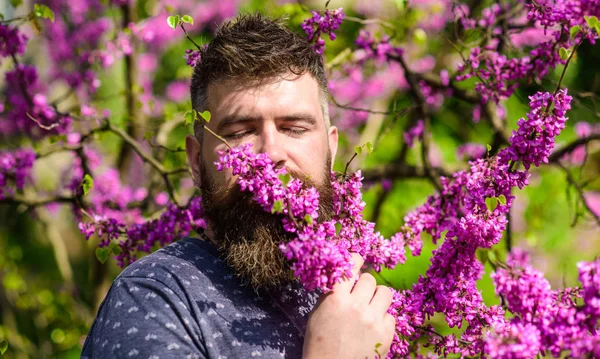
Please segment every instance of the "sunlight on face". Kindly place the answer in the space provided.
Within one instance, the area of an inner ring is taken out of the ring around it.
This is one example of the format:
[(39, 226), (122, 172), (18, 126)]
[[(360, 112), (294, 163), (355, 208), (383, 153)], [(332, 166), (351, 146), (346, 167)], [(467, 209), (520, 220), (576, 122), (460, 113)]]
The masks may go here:
[[(317, 83), (309, 73), (299, 76), (291, 74), (280, 79), (253, 86), (247, 86), (231, 81), (210, 85), (208, 89), (208, 109), (213, 115), (208, 127), (227, 140), (230, 145), (235, 146), (251, 143), (256, 153), (266, 152), (276, 164), (304, 174), (319, 183), (325, 179), (323, 169), (326, 165), (329, 150), (333, 159), (337, 150), (338, 135), (336, 127), (326, 128), (321, 106), (320, 91)], [(212, 163), (218, 159), (218, 150), (224, 150), (228, 147), (212, 135), (205, 132), (201, 146), (201, 159), (208, 173), (217, 185), (233, 186), (233, 179), (229, 173), (218, 173)]]

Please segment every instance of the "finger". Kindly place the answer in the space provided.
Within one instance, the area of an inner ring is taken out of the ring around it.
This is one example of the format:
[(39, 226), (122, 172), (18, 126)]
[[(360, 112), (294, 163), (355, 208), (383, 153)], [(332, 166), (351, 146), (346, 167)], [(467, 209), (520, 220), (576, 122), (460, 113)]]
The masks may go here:
[(386, 286), (380, 285), (376, 287), (375, 292), (370, 302), (370, 305), (376, 313), (380, 313), (384, 316), (387, 312), (392, 302), (393, 294), (390, 288)]
[(393, 341), (394, 335), (396, 328), (396, 321), (395, 317), (389, 314), (386, 314), (383, 322), (385, 330), (386, 335), (381, 349), (382, 349), (384, 355), (381, 357), (386, 357), (390, 349), (392, 341)]
[(376, 281), (374, 277), (369, 273), (362, 273), (359, 278), (351, 292), (355, 298), (356, 301), (366, 305), (370, 303), (375, 293), (376, 289)]
[(349, 277), (344, 276), (340, 283), (339, 283), (334, 286), (334, 290), (347, 292), (349, 293), (354, 285), (356, 281), (355, 279), (360, 272), (361, 267), (364, 263), (364, 259), (360, 255), (356, 253), (351, 253), (353, 265), (351, 272), (352, 274), (352, 278), (347, 278)]

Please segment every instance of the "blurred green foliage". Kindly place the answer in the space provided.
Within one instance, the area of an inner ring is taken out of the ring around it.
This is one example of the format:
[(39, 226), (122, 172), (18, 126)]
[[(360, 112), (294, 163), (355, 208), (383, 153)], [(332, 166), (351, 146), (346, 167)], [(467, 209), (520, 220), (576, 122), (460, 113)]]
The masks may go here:
[[(98, 238), (86, 243), (65, 206), (58, 208), (56, 214), (33, 215), (18, 206), (0, 206), (0, 338), (9, 342), (5, 358), (74, 358), (79, 356), (81, 346), (97, 310), (98, 300), (95, 293), (103, 294), (120, 270), (111, 259), (105, 264), (99, 264), (94, 255)], [(519, 199), (512, 220), (514, 244), (531, 250), (535, 265), (546, 272), (553, 286), (577, 285), (576, 261), (591, 260), (600, 253), (600, 232), (589, 222), (581, 219), (573, 226), (574, 218), (581, 209), (575, 209), (576, 194), (568, 186), (563, 172), (557, 167), (546, 167), (534, 171), (530, 186), (513, 194)], [(472, 123), (470, 109), (457, 100), (447, 99), (444, 109), (433, 117), (431, 137), (445, 167), (451, 169), (466, 168), (466, 163), (456, 158), (456, 147), (465, 142), (492, 143), (492, 130), (486, 122)], [(426, 179), (397, 179), (393, 185), (381, 208), (377, 226), (383, 235), (389, 236), (396, 232), (403, 222), (404, 215), (424, 202), (434, 189)], [(354, 164), (365, 170), (389, 162), (396, 157), (403, 144), (402, 131), (409, 117), (389, 115), (383, 120), (389, 126), (369, 157), (364, 150)], [(110, 72), (102, 74), (102, 83), (94, 103), (113, 112), (110, 120), (121, 127), (128, 119), (123, 98), (120, 94), (124, 87), (122, 64), (117, 63)], [(565, 77), (565, 84), (574, 90), (594, 88), (598, 95), (600, 52), (597, 47), (585, 44), (579, 51), (579, 55)], [(390, 284), (396, 288), (408, 288), (427, 270), (431, 253), (437, 246), (424, 236), (423, 253), (418, 257), (408, 256), (407, 262), (392, 270), (386, 269), (376, 275), (380, 283)], [(171, 81), (190, 78), (191, 70), (182, 57), (184, 50), (191, 47), (183, 39), (165, 51), (153, 76), (153, 92), (162, 93)], [(300, 32), (300, 22), (309, 16), (308, 7), (322, 8), (324, 3), (315, 2), (305, 8), (295, 2), (277, 6), (274, 1), (251, 0), (242, 4), (241, 11), (260, 11), (275, 16), (288, 15), (290, 26)], [(418, 10), (404, 9), (403, 1), (399, 1), (395, 11), (385, 19), (394, 26), (397, 40), (413, 37), (412, 28), (421, 15)], [(352, 48), (362, 24), (345, 20), (335, 41), (326, 40), (326, 60), (332, 59), (346, 48)], [(528, 112), (527, 97), (541, 87), (534, 84), (522, 87), (506, 102), (508, 127), (514, 130), (517, 120)], [(582, 98), (570, 113), (570, 123), (557, 142), (565, 143), (575, 138), (573, 124), (578, 121), (596, 122), (598, 118), (589, 98)], [(189, 102), (166, 104), (163, 117), (150, 119), (148, 131), (155, 132), (161, 124), (181, 117), (189, 108)], [(600, 157), (596, 151), (582, 169), (572, 170), (575, 176), (590, 180), (589, 190), (600, 190), (598, 171)], [(342, 133), (340, 154), (334, 168), (341, 172), (358, 144), (350, 137)], [(375, 183), (365, 190), (366, 218), (373, 218), (375, 204), (383, 190), (381, 184)], [(486, 274), (479, 283), (486, 304), (498, 304), (490, 278), (491, 265), (486, 262)], [(102, 153), (113, 158), (120, 147), (116, 137), (108, 133), (99, 135)], [(184, 136), (192, 132), (191, 126), (180, 126), (171, 133), (167, 146), (171, 148), (185, 147)], [(442, 37), (427, 40), (425, 51), (436, 56), (452, 50)], [(165, 165), (174, 166), (186, 163), (184, 153), (169, 153), (162, 158)], [(332, 2), (329, 7), (344, 5), (347, 16), (362, 17), (349, 2)], [(389, 110), (395, 102), (399, 109), (408, 104), (406, 95), (398, 92), (389, 102)], [(52, 164), (37, 170), (43, 180), (48, 175), (47, 186), (52, 189)], [(415, 164), (419, 162), (418, 146), (408, 153), (408, 161)], [(197, 42), (204, 43), (210, 39), (210, 31), (193, 35)], [(30, 50), (32, 59), (43, 57), (45, 49), (41, 46)], [(540, 85), (550, 90), (558, 78), (556, 73)], [(504, 240), (495, 249), (500, 260), (505, 257)], [(138, 1), (139, 16), (146, 16), (145, 1)], [(94, 274), (100, 271), (105, 271), (105, 280), (99, 281)], [(441, 332), (446, 332), (440, 319), (435, 324)], [(378, 68), (368, 65), (364, 71), (377, 72)], [(414, 40), (422, 42), (422, 35), (417, 34)], [(56, 236), (61, 237), (62, 245), (56, 242)], [(465, 35), (477, 38), (478, 33)]]

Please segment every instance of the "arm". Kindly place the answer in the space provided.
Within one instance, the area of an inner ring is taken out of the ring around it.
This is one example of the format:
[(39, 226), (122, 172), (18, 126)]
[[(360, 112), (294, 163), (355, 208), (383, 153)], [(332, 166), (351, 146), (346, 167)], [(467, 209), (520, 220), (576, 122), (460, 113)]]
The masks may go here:
[(115, 281), (101, 306), (97, 317), (85, 342), (81, 358), (125, 358), (134, 357), (147, 358), (158, 357), (162, 358), (175, 357), (206, 358), (206, 353), (200, 331), (188, 309), (177, 293), (161, 282), (153, 278), (139, 277), (122, 277)]
[[(386, 286), (376, 286), (375, 277), (366, 273), (361, 275), (358, 281), (354, 285), (354, 279), (347, 279), (336, 285), (333, 290), (323, 295), (310, 316), (306, 330), (303, 351), (303, 359), (327, 359), (372, 358), (376, 355), (375, 348), (377, 343), (381, 343), (379, 349), (380, 357), (385, 357), (391, 345), (395, 328), (395, 318), (387, 312), (392, 301), (392, 292)], [(358, 274), (364, 261), (359, 255), (352, 254), (355, 264), (353, 271), (354, 275)]]

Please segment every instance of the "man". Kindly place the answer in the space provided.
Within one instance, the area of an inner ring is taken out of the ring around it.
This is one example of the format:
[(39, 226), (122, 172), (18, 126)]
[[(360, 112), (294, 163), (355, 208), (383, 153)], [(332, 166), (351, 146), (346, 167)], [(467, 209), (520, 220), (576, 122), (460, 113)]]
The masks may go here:
[[(338, 142), (337, 128), (330, 125), (327, 106), (327, 85), (322, 60), (307, 41), (276, 21), (257, 15), (244, 15), (220, 27), (208, 47), (201, 52), (201, 61), (195, 68), (191, 86), (192, 104), (197, 111), (209, 110), (212, 115), (207, 132), (199, 122), (195, 126), (195, 136), (186, 137), (186, 150), (196, 185), (201, 189), (208, 227), (201, 239), (185, 238), (130, 265), (115, 281), (101, 307), (84, 346), (82, 357), (199, 358), (373, 358), (378, 352), (384, 355), (390, 347), (395, 325), (393, 317), (386, 313), (391, 303), (391, 290), (377, 285), (370, 274), (362, 274), (358, 280), (346, 279), (327, 294), (309, 293), (296, 281), (290, 278), (289, 268), (278, 248), (279, 243), (293, 238), (282, 227), (281, 218), (266, 212), (253, 202), (250, 193), (240, 191), (230, 171), (217, 172), (213, 163), (218, 157), (218, 151), (226, 149), (225, 142), (208, 132), (216, 133), (233, 146), (251, 143), (255, 152), (267, 152), (277, 166), (284, 166), (295, 176), (316, 187), (321, 195), (320, 220), (331, 215), (332, 190), (329, 177)], [(355, 254), (355, 274), (359, 273), (363, 258)]]

